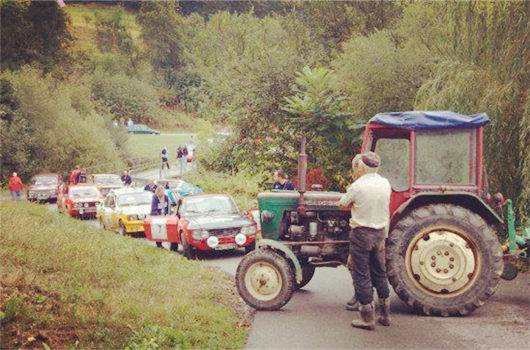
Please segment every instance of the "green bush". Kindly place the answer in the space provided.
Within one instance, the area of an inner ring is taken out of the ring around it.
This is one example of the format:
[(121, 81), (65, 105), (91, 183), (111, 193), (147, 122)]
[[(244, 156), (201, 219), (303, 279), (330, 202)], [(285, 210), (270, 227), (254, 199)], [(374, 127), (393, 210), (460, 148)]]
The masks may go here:
[(201, 171), (187, 173), (184, 177), (185, 180), (202, 188), (205, 192), (218, 193), (226, 193), (232, 196), (241, 210), (248, 210), (257, 207), (257, 195), (261, 189), (261, 185), (266, 179), (266, 175), (253, 175), (247, 172), (229, 173), (215, 172), (203, 170)]
[(119, 156), (120, 151), (114, 141), (108, 128), (109, 120), (96, 113), (90, 98), (89, 89), (79, 84), (55, 81), (51, 76), (41, 76), (39, 72), (32, 68), (24, 68), (18, 73), (3, 73), (1, 77), (3, 84), (10, 87), (10, 99), (13, 103), (2, 102), (2, 109), (10, 111), (2, 116), (1, 134), (2, 142), (2, 177), (5, 178), (11, 171), (16, 171), (26, 178), (37, 172), (46, 171), (65, 172), (78, 163), (88, 168), (103, 164), (106, 171), (120, 168), (123, 164)]

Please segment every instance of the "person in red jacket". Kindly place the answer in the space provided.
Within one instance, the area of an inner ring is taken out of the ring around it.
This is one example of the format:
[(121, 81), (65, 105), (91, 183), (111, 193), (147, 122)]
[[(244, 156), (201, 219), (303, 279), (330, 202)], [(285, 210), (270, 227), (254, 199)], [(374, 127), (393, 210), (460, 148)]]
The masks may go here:
[(22, 180), (18, 176), (16, 172), (15, 171), (9, 179), (8, 186), (8, 187), (11, 194), (13, 200), (20, 200), (22, 197), (23, 184)]
[(78, 165), (76, 165), (74, 169), (71, 173), (69, 179), (69, 183), (74, 185), (78, 183), (79, 182), (79, 178), (81, 171), (80, 166)]

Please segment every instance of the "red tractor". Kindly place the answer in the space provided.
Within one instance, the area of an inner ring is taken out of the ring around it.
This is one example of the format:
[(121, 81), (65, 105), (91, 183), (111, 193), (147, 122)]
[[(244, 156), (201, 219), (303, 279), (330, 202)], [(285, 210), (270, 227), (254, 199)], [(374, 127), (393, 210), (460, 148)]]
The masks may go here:
[[(391, 216), (389, 237), (387, 243), (387, 269), (389, 280), (398, 296), (409, 305), (427, 314), (464, 315), (481, 306), (496, 290), (503, 268), (503, 254), (496, 234), (498, 226), (504, 222), (488, 203), (483, 164), (483, 127), (490, 121), (485, 114), (467, 116), (449, 112), (405, 112), (377, 114), (366, 126), (361, 152), (374, 151), (382, 158), (380, 174), (389, 179), (392, 186), (390, 209)], [(348, 253), (349, 212), (342, 211), (336, 204), (342, 193), (305, 191), (306, 157), (303, 146), (299, 162), (299, 192), (288, 191), (260, 193), (258, 197), (260, 213), (262, 238), (257, 240), (256, 250), (243, 258), (238, 268), (236, 280), (239, 293), (248, 304), (258, 309), (273, 310), (282, 307), (290, 298), (294, 290), (303, 287), (312, 277), (316, 267), (346, 264)]]

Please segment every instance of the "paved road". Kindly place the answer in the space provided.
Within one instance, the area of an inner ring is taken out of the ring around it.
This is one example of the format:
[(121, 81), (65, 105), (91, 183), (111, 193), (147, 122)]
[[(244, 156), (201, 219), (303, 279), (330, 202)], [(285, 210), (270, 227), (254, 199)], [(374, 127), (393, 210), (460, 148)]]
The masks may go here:
[[(354, 329), (350, 326), (350, 322), (355, 313), (343, 310), (343, 303), (352, 296), (351, 279), (346, 268), (339, 268), (321, 268), (317, 270), (313, 279), (305, 288), (295, 294), (289, 303), (281, 311), (256, 313), (247, 344), (247, 349), (302, 349), (403, 348), (471, 348), (476, 349), (507, 348), (530, 349), (530, 273), (521, 275), (516, 280), (509, 282), (502, 281), (499, 290), (484, 306), (468, 316), (455, 318), (431, 317), (414, 314), (396, 295), (392, 295), (393, 327), (379, 327), (373, 332)], [(232, 252), (221, 252), (201, 258), (201, 262), (206, 265), (218, 268), (233, 276), (240, 260), (244, 254), (241, 250)], [(98, 223), (94, 219), (86, 222), (97, 227)], [(147, 245), (153, 243), (144, 239)]]

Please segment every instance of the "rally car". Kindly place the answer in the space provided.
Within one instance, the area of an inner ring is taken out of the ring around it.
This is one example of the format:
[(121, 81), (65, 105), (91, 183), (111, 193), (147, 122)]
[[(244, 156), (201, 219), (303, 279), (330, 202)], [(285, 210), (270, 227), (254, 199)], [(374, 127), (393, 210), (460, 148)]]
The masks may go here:
[(204, 191), (201, 188), (191, 184), (183, 180), (179, 179), (160, 179), (155, 181), (155, 185), (166, 187), (166, 194), (170, 201), (173, 206), (177, 204), (179, 198), (190, 195), (201, 193)]
[(121, 188), (112, 191), (107, 195), (105, 199), (97, 208), (97, 218), (103, 228), (116, 231), (121, 235), (144, 232), (144, 219), (150, 212), (151, 204), (153, 193), (142, 189), (126, 188)]
[(223, 194), (199, 194), (183, 197), (178, 200), (175, 216), (150, 216), (144, 221), (146, 239), (158, 242), (171, 242), (171, 250), (177, 251), (179, 243), (182, 245), (184, 256), (190, 259), (196, 257), (197, 251), (230, 250), (242, 247), (248, 252), (254, 249), (257, 229), (255, 221), (245, 213), (241, 213), (234, 201), (230, 196)]
[(60, 212), (67, 212), (71, 217), (88, 218), (95, 218), (97, 205), (102, 201), (102, 197), (96, 186), (88, 184), (79, 184), (77, 185), (63, 185), (60, 189), (57, 200), (57, 206)]
[(113, 174), (95, 174), (91, 176), (91, 181), (99, 190), (102, 195), (105, 196), (112, 190), (124, 187), (124, 185), (121, 180), (120, 176)]
[(61, 182), (61, 178), (59, 174), (51, 173), (42, 173), (36, 175), (32, 177), (30, 183), (27, 193), (27, 197), (29, 201), (36, 202), (52, 202), (57, 200), (58, 193)]

